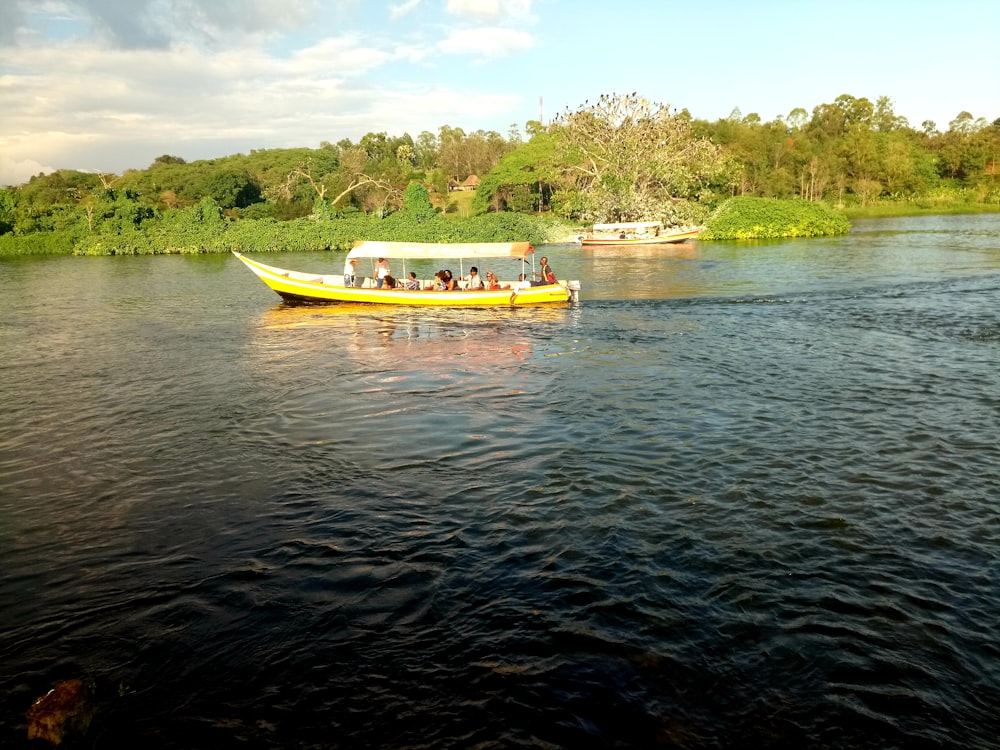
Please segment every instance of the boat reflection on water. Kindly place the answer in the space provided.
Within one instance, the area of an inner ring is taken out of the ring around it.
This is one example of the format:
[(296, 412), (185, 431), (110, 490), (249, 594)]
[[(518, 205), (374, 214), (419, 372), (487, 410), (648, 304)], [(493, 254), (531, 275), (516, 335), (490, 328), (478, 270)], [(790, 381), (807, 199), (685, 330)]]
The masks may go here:
[(697, 257), (698, 243), (691, 241), (670, 244), (619, 246), (586, 246), (582, 248), (582, 257), (589, 258), (616, 261), (627, 261), (635, 259), (660, 259), (667, 258), (692, 259)]
[[(526, 424), (507, 412), (521, 409), (522, 400), (553, 387), (550, 369), (537, 367), (538, 358), (552, 355), (551, 331), (568, 328), (572, 308), (540, 307), (505, 309), (418, 308), (345, 304), (311, 307), (278, 305), (261, 314), (249, 337), (246, 361), (249, 377), (275, 384), (268, 394), (274, 401), (268, 408), (282, 417), (274, 438), (320, 443), (354, 441), (359, 447), (367, 443), (363, 425), (372, 418), (392, 418), (396, 435), (411, 434), (413, 442), (403, 453), (422, 456), (428, 445), (439, 445), (457, 430), (466, 433), (480, 451), (484, 435), (500, 436), (502, 450), (512, 450), (505, 441)], [(451, 403), (478, 405), (472, 410), (446, 407)], [(290, 383), (309, 384), (290, 391), (284, 384)], [(331, 418), (339, 425), (335, 435), (330, 432)], [(354, 457), (354, 448), (343, 446), (339, 449)], [(369, 460), (358, 454), (358, 466)]]
[(568, 308), (564, 306), (525, 308), (496, 307), (479, 309), (471, 308), (424, 308), (405, 310), (393, 305), (380, 305), (368, 303), (341, 303), (329, 305), (299, 305), (280, 303), (263, 312), (261, 319), (262, 324), (267, 327), (334, 326), (343, 321), (364, 323), (372, 319), (392, 318), (419, 321), (481, 325), (493, 322), (516, 320), (557, 322), (566, 318)]
[(572, 311), (565, 307), (500, 308), (467, 309), (455, 308), (409, 308), (346, 303), (326, 306), (304, 306), (276, 305), (261, 314), (254, 342), (257, 353), (273, 364), (290, 364), (312, 360), (310, 354), (335, 352), (371, 369), (430, 370), (449, 368), (473, 369), (518, 363), (532, 354), (532, 338), (540, 326), (565, 325)]

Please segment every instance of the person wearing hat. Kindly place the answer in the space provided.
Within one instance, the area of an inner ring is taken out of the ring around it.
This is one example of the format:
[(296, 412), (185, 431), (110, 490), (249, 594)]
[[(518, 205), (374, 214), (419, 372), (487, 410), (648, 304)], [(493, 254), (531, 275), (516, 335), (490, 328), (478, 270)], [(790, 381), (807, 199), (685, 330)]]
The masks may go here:
[(349, 258), (345, 260), (344, 275), (344, 287), (354, 287), (356, 284), (356, 272), (357, 258)]

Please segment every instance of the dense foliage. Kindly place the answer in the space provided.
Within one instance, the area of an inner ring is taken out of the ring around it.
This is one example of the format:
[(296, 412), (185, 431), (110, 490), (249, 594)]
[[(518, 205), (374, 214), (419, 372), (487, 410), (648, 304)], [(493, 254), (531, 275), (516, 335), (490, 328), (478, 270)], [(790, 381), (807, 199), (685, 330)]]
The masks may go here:
[(816, 106), (811, 116), (803, 109), (794, 109), (787, 117), (764, 123), (755, 113), (744, 117), (738, 110), (716, 123), (695, 120), (694, 130), (720, 145), (734, 160), (733, 195), (802, 199), (827, 202), (836, 206), (865, 206), (887, 201), (916, 204), (933, 194), (948, 198), (946, 202), (1000, 206), (1000, 174), (997, 170), (997, 157), (1000, 153), (1000, 119), (990, 123), (961, 112), (942, 133), (934, 122), (924, 121), (918, 131), (893, 112), (891, 100), (881, 96), (874, 105), (867, 99), (841, 95), (833, 103)]
[(706, 222), (706, 228), (698, 237), (709, 240), (752, 239), (766, 239), (784, 237), (812, 237), (843, 234), (849, 232), (850, 226), (845, 216), (821, 204), (800, 200), (788, 200), (745, 197), (727, 199), (713, 213)]
[[(809, 204), (821, 204), (842, 211), (879, 210), (887, 206), (945, 211), (1000, 208), (1000, 178), (995, 161), (1000, 150), (1000, 120), (989, 123), (962, 111), (942, 133), (932, 121), (916, 129), (894, 113), (888, 97), (872, 102), (844, 95), (811, 111), (797, 109), (770, 122), (736, 112), (712, 124), (633, 95), (603, 97), (546, 125), (536, 121), (526, 123), (527, 142), (512, 128), (509, 135), (442, 126), (437, 134), (422, 132), (416, 139), (371, 132), (359, 141), (322, 142), (319, 148), (270, 149), (189, 163), (179, 156), (161, 155), (146, 169), (115, 175), (62, 170), (32, 178), (27, 184), (0, 190), (0, 254), (213, 252), (239, 248), (251, 250), (343, 248), (362, 238), (446, 240), (488, 238), (541, 240), (554, 237), (559, 222), (660, 220), (670, 225), (702, 223), (729, 197), (796, 199), (794, 210), (781, 203), (734, 202), (714, 215), (708, 236), (805, 236), (837, 230), (827, 211), (810, 214)], [(451, 188), (473, 173), (482, 178), (469, 217), (460, 217)]]
[(561, 225), (550, 218), (542, 218), (512, 213), (488, 214), (461, 220), (449, 219), (437, 213), (415, 215), (403, 210), (383, 218), (359, 213), (333, 220), (305, 217), (282, 222), (274, 219), (239, 221), (226, 220), (220, 207), (209, 197), (195, 206), (177, 210), (146, 223), (143, 227), (110, 235), (94, 233), (81, 237), (73, 249), (76, 254), (93, 255), (214, 253), (235, 250), (259, 252), (346, 250), (362, 239), (391, 241), (452, 242), (528, 241), (538, 245), (553, 241)]

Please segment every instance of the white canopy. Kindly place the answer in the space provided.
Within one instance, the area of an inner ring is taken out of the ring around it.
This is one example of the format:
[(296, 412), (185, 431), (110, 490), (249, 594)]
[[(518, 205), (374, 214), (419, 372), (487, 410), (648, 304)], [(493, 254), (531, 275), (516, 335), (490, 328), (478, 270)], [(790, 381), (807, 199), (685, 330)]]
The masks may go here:
[(638, 230), (654, 228), (662, 226), (662, 222), (629, 222), (609, 224), (593, 224), (593, 231), (609, 231), (632, 230)]
[(422, 243), (363, 241), (348, 252), (347, 258), (398, 258), (407, 260), (426, 259), (466, 259), (511, 257), (523, 259), (529, 254), (534, 252), (533, 246), (527, 242), (491, 243)]

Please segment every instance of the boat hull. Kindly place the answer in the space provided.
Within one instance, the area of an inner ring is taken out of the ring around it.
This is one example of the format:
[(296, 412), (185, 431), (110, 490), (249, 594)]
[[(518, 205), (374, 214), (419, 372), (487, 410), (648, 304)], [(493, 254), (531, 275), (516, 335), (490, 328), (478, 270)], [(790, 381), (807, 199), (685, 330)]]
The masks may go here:
[(248, 258), (234, 251), (234, 255), (240, 260), (271, 289), (287, 302), (295, 304), (313, 304), (364, 303), (382, 305), (433, 307), (475, 307), (524, 306), (569, 303), (572, 293), (561, 283), (526, 288), (515, 291), (508, 289), (492, 291), (482, 290), (434, 291), (345, 287), (340, 276), (311, 274), (276, 268)]
[(580, 241), (583, 246), (613, 246), (649, 245), (671, 244), (686, 241), (697, 237), (699, 230), (694, 231), (650, 237), (631, 238), (599, 237), (583, 237)]

